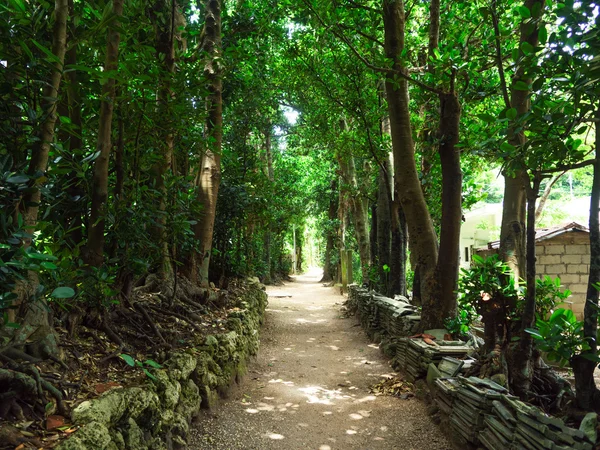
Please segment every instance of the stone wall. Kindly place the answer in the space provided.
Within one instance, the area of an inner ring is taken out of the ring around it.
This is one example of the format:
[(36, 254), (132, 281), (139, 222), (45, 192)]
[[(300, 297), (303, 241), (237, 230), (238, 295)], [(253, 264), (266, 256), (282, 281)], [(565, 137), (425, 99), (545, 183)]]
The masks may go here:
[(545, 241), (538, 242), (536, 246), (537, 268), (538, 276), (548, 275), (553, 278), (559, 277), (565, 289), (569, 289), (572, 293), (566, 304), (560, 306), (573, 310), (578, 319), (582, 320), (589, 272), (590, 255), (589, 234), (580, 232), (569, 232)]
[[(545, 240), (537, 241), (536, 246), (536, 254), (537, 262), (536, 269), (538, 277), (549, 276), (553, 278), (559, 277), (564, 289), (569, 289), (572, 293), (565, 304), (559, 306), (572, 310), (579, 320), (583, 320), (583, 312), (589, 272), (590, 255), (589, 234), (581, 232), (566, 232), (558, 236)], [(478, 249), (477, 254), (482, 257), (487, 257), (497, 253), (497, 249)]]
[[(394, 369), (404, 371), (404, 376), (415, 383), (415, 391), (428, 393), (423, 397), (436, 401), (429, 408), (430, 413), (437, 416), (443, 427), (462, 448), (495, 450), (516, 449), (569, 449), (592, 450), (596, 442), (597, 415), (593, 413), (587, 414), (580, 429), (570, 428), (560, 419), (546, 415), (536, 407), (522, 402), (510, 394), (506, 388), (489, 379), (457, 376), (458, 370), (451, 375), (447, 374), (438, 357), (451, 350), (451, 355), (460, 358), (461, 347), (454, 343), (449, 346), (428, 343), (423, 339), (403, 338), (410, 327), (398, 327), (398, 323), (409, 324), (410, 307), (404, 305), (404, 301), (386, 298), (366, 289), (354, 285), (349, 287), (348, 310), (358, 315), (361, 323), (371, 338), (381, 342), (381, 351), (391, 358)], [(463, 362), (452, 359), (459, 369)]]
[(72, 410), (72, 424), (82, 427), (59, 446), (56, 450), (158, 450), (186, 447), (186, 438), (192, 418), (198, 414), (201, 408), (211, 409), (215, 407), (220, 396), (225, 394), (234, 382), (246, 373), (246, 364), (249, 358), (257, 353), (259, 346), (259, 330), (262, 323), (267, 302), (267, 296), (262, 285), (253, 282), (237, 301), (238, 310), (229, 314), (227, 321), (228, 333), (207, 336), (202, 346), (176, 352), (164, 364), (164, 369), (150, 369), (156, 380), (147, 379), (145, 385), (114, 389), (107, 392), (95, 399), (85, 401)]

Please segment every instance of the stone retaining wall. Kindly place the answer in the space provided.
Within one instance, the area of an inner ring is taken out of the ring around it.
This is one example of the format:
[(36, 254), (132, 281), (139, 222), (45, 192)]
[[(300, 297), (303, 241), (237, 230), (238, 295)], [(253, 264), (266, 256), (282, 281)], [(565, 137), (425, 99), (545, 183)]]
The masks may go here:
[(211, 409), (217, 404), (219, 397), (225, 394), (234, 382), (246, 373), (246, 364), (249, 358), (257, 353), (259, 346), (259, 330), (262, 323), (267, 302), (267, 296), (262, 285), (253, 282), (236, 304), (240, 309), (229, 314), (227, 321), (228, 333), (207, 336), (203, 346), (173, 353), (164, 364), (165, 369), (151, 369), (156, 381), (148, 380), (144, 385), (110, 390), (96, 399), (84, 401), (72, 411), (72, 424), (82, 427), (59, 446), (56, 450), (158, 450), (186, 447), (186, 438), (192, 418), (198, 414), (201, 408)]
[[(591, 450), (596, 443), (597, 416), (594, 412), (587, 415), (580, 430), (570, 428), (560, 419), (548, 416), (536, 407), (521, 402), (503, 387), (491, 380), (472, 377), (450, 377), (444, 376), (439, 356), (450, 350), (451, 356), (464, 357), (457, 354), (463, 350), (459, 343), (437, 344), (430, 345), (419, 339), (405, 338), (416, 331), (420, 318), (403, 299), (396, 300), (383, 297), (367, 289), (352, 285), (349, 289), (348, 307), (350, 312), (356, 313), (370, 338), (380, 343), (382, 352), (392, 359), (394, 370), (402, 370), (411, 381), (415, 381), (416, 391), (429, 391), (429, 400), (436, 399), (432, 410), (444, 424), (444, 428), (462, 447), (493, 450), (524, 449), (541, 449), (564, 450), (568, 449)], [(422, 380), (427, 375), (427, 384)]]

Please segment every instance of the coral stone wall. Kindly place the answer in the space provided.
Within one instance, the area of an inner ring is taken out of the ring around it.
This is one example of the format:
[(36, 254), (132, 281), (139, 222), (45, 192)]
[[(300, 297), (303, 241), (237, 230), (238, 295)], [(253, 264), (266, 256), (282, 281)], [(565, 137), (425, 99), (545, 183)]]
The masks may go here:
[(227, 325), (228, 333), (206, 336), (203, 346), (174, 352), (164, 364), (164, 369), (150, 369), (157, 380), (147, 379), (144, 385), (110, 390), (95, 399), (83, 401), (72, 412), (72, 422), (81, 428), (58, 446), (56, 450), (168, 450), (186, 447), (186, 438), (192, 418), (198, 414), (201, 408), (212, 409), (233, 383), (246, 373), (246, 363), (251, 356), (257, 353), (259, 345), (259, 330), (262, 323), (267, 302), (267, 296), (262, 285), (255, 281), (245, 288), (236, 305), (239, 309), (229, 313)]

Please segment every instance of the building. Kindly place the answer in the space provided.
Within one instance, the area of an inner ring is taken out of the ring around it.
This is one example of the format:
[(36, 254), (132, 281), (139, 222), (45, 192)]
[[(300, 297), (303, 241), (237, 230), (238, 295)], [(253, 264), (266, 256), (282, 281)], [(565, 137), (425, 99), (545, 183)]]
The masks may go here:
[[(536, 271), (539, 277), (547, 275), (553, 278), (559, 277), (564, 288), (571, 290), (571, 296), (563, 307), (570, 309), (574, 312), (578, 319), (582, 321), (589, 271), (590, 255), (589, 231), (586, 227), (574, 222), (555, 227), (536, 229), (536, 256), (537, 260)], [(476, 253), (480, 256), (485, 257), (498, 253), (499, 241), (488, 242), (487, 247), (477, 249)]]

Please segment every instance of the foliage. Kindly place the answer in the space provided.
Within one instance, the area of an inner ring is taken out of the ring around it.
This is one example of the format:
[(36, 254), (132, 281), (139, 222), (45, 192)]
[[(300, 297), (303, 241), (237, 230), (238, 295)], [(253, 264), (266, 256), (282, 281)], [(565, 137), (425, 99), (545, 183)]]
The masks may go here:
[[(562, 367), (571, 361), (574, 356), (582, 354), (590, 349), (589, 341), (583, 336), (583, 322), (577, 320), (573, 312), (567, 309), (559, 308), (546, 320), (538, 318), (536, 322), (536, 328), (526, 330), (536, 340), (537, 346), (540, 350), (546, 352), (549, 360), (559, 362)], [(593, 358), (595, 362), (600, 362), (596, 355), (584, 354), (585, 357)]]
[(119, 356), (125, 363), (131, 367), (136, 367), (140, 368), (147, 377), (155, 381), (156, 381), (156, 377), (147, 369), (151, 368), (155, 368), (159, 369), (163, 367), (153, 360), (148, 359), (142, 362), (142, 361), (137, 360), (131, 356), (127, 354), (120, 354)]
[[(525, 288), (515, 288), (515, 283), (508, 265), (499, 259), (498, 254), (485, 258), (478, 255), (473, 255), (473, 265), (468, 269), (461, 269), (461, 276), (459, 280), (458, 297), (459, 312), (457, 317), (446, 322), (453, 331), (459, 331), (464, 334), (470, 326), (482, 313), (484, 308), (490, 301), (499, 300), (508, 304), (514, 304), (515, 308), (511, 310), (509, 320), (514, 322), (519, 320), (523, 309), (526, 292)], [(565, 301), (572, 294), (568, 289), (562, 290), (560, 278), (553, 278), (545, 276), (536, 280), (536, 314), (539, 319), (543, 319), (553, 312), (556, 305)]]

